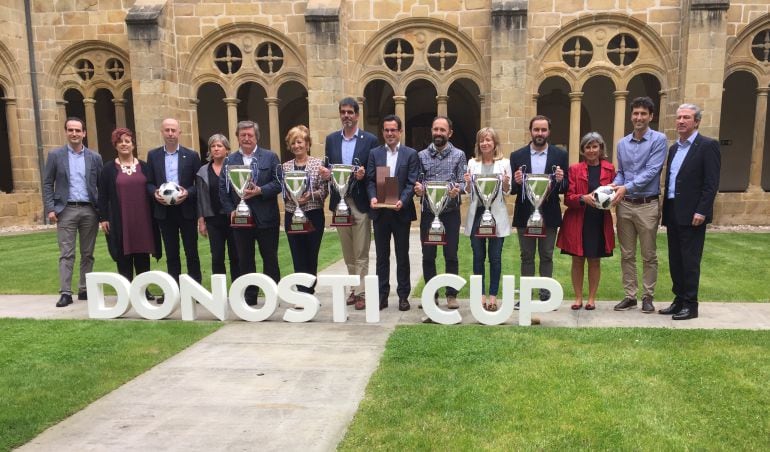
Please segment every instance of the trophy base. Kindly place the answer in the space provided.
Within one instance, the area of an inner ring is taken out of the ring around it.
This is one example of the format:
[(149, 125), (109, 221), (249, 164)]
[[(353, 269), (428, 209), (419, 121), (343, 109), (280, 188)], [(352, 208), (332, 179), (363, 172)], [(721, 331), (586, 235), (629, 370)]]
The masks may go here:
[(352, 215), (348, 214), (342, 215), (337, 214), (333, 214), (332, 219), (330, 226), (333, 227), (346, 227), (351, 226), (354, 224)]
[(251, 228), (255, 226), (253, 216), (236, 216), (231, 220), (231, 228)]
[(382, 203), (378, 203), (377, 206), (377, 208), (388, 209), (396, 209), (397, 207), (398, 206), (394, 203), (390, 204)]
[(315, 228), (311, 222), (307, 221), (305, 222), (294, 222), (290, 223), (288, 228), (286, 230), (286, 234), (302, 234), (309, 233), (315, 231)]
[(526, 237), (541, 238), (546, 237), (546, 231), (545, 226), (527, 226), (523, 235)]
[(479, 238), (497, 238), (496, 231), (496, 225), (480, 225), (474, 235), (474, 237)]
[(424, 245), (431, 246), (442, 246), (447, 244), (446, 237), (446, 232), (429, 232), (424, 238), (422, 242)]

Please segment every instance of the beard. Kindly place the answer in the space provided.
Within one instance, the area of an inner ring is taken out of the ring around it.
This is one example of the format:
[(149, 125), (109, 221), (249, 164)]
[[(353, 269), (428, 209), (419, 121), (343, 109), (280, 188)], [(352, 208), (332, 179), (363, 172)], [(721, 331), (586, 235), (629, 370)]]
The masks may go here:
[(447, 144), (447, 137), (440, 135), (434, 135), (433, 138), (433, 143), (435, 147), (440, 148)]
[(542, 137), (534, 137), (532, 140), (535, 145), (539, 146), (543, 146), (546, 142), (547, 141), (546, 138)]

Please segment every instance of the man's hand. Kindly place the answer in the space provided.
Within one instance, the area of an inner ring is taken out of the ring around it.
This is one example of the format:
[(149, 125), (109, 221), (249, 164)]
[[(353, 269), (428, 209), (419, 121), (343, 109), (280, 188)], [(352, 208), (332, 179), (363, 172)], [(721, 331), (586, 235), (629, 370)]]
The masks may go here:
[(610, 186), (614, 188), (615, 192), (615, 196), (612, 202), (611, 201), (611, 206), (615, 206), (619, 204), (623, 199), (628, 191), (624, 185), (615, 186), (614, 184)]
[(160, 194), (160, 193), (159, 189), (157, 189), (154, 194), (155, 200), (161, 204), (167, 206), (168, 206), (168, 204), (165, 200)]
[(393, 210), (400, 211), (403, 206), (402, 202), (400, 199), (395, 205), (395, 209)]
[(58, 220), (56, 213), (54, 211), (50, 211), (47, 216), (48, 220), (50, 224), (56, 224)]
[(365, 176), (365, 170), (363, 166), (359, 166), (358, 170), (356, 170), (355, 175), (356, 180), (362, 180)]
[(564, 178), (564, 172), (561, 168), (560, 166), (556, 166), (555, 172), (554, 173), (555, 179), (557, 183), (561, 183)]
[(188, 197), (189, 193), (185, 188), (180, 186), (180, 193), (176, 200), (176, 204), (180, 204), (185, 201)]
[(370, 201), (370, 208), (374, 209), (378, 208), (378, 200), (376, 197), (372, 197)]
[(105, 235), (108, 235), (110, 231), (110, 225), (109, 221), (104, 221), (99, 223), (100, 227), (101, 230), (104, 231)]
[(515, 180), (516, 184), (521, 185), (523, 181), (523, 174), (521, 170), (522, 169), (517, 169), (514, 174), (514, 182)]
[(458, 197), (460, 193), (460, 189), (459, 185), (455, 185), (454, 187), (450, 189), (448, 193), (450, 198), (456, 198)]
[(423, 194), (424, 190), (423, 185), (419, 182), (415, 182), (414, 189), (416, 195), (421, 197)]
[(251, 182), (250, 182), (248, 186), (244, 189), (244, 195), (242, 199), (245, 200), (249, 199), (256, 196), (260, 195), (262, 191), (260, 187)]
[(705, 216), (697, 213), (693, 214), (692, 226), (698, 226), (702, 225), (705, 221)]

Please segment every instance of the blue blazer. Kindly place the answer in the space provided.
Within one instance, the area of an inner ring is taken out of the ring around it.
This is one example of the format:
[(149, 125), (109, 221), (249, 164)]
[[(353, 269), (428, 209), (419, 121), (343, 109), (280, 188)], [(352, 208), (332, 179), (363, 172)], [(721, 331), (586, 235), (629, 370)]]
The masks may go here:
[[(561, 227), (562, 219), (559, 195), (567, 192), (568, 184), (568, 175), (569, 163), (567, 151), (549, 144), (545, 170), (545, 174), (552, 174), (552, 169), (554, 165), (561, 167), (564, 172), (564, 177), (560, 184), (554, 184), (550, 195), (541, 207), (544, 221), (546, 227)], [(527, 222), (534, 208), (522, 190), (522, 185), (511, 182), (511, 194), (517, 194), (514, 211), (513, 222), (514, 227), (526, 227)], [(532, 174), (531, 152), (529, 144), (513, 152), (510, 157), (511, 171), (516, 172), (522, 165), (526, 165), (526, 173)]]
[[(262, 194), (246, 200), (255, 221), (257, 228), (264, 228), (279, 227), (279, 214), (277, 196), (281, 191), (281, 183), (278, 179), (277, 174), (280, 163), (276, 154), (270, 150), (258, 147), (252, 153), (251, 170), (254, 183), (261, 188)], [(233, 165), (244, 165), (242, 152), (234, 152), (227, 157), (223, 164), (223, 171), (220, 179), (219, 194), (223, 210), (229, 215), (236, 207), (240, 199), (230, 184), (228, 176), (228, 166)]]
[[(373, 134), (359, 129), (353, 159), (354, 163), (358, 159), (358, 164), (365, 167), (368, 163), (370, 150), (378, 146), (379, 142)], [(342, 132), (338, 130), (326, 136), (325, 151), (329, 164), (339, 164), (343, 163), (341, 154), (342, 140)], [(360, 181), (356, 180), (353, 176), (349, 192), (353, 198), (357, 209), (362, 212), (369, 212), (369, 202), (366, 184), (366, 178)], [(332, 188), (330, 191), (330, 202), (329, 207), (332, 211), (336, 210), (340, 197), (336, 190)]]
[[(58, 215), (66, 206), (69, 196), (69, 180), (70, 176), (68, 150), (66, 145), (49, 151), (43, 175), (43, 201), (46, 214), (53, 211)], [(97, 153), (84, 147), (85, 176), (89, 200), (96, 209), (98, 198), (98, 188), (102, 167), (102, 157)]]
[(182, 203), (175, 206), (166, 206), (156, 201), (154, 195), (158, 187), (167, 181), (165, 167), (165, 150), (162, 146), (149, 151), (147, 157), (147, 190), (152, 200), (152, 208), (154, 219), (163, 220), (167, 217), (168, 209), (177, 208), (181, 209), (183, 218), (190, 220), (197, 220), (197, 193), (195, 185), (195, 176), (201, 165), (200, 157), (196, 151), (180, 146), (178, 154), (178, 169), (179, 185), (183, 186), (188, 192), (188, 198)]
[[(417, 179), (419, 168), (419, 161), (416, 150), (406, 146), (401, 145), (398, 150), (398, 155), (395, 172), (398, 182), (402, 207), (398, 212), (394, 211), (396, 218), (403, 222), (410, 222), (416, 220), (416, 209), (413, 201), (414, 193), (414, 186)], [(369, 200), (376, 197), (376, 167), (387, 165), (387, 145), (382, 145), (370, 151), (366, 172), (367, 188)], [(371, 219), (376, 221), (382, 209), (370, 209), (369, 214)]]

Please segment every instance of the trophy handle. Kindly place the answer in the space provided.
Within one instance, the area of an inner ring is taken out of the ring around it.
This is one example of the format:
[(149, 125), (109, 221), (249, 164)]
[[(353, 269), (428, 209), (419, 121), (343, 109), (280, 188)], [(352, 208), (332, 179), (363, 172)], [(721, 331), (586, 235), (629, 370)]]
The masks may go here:
[(526, 165), (522, 165), (518, 168), (520, 169), (522, 173), (522, 183), (521, 192), (522, 196), (519, 196), (520, 200), (521, 203), (524, 204), (525, 199), (527, 195), (526, 192), (526, 187), (527, 173), (526, 171), (527, 167)]

